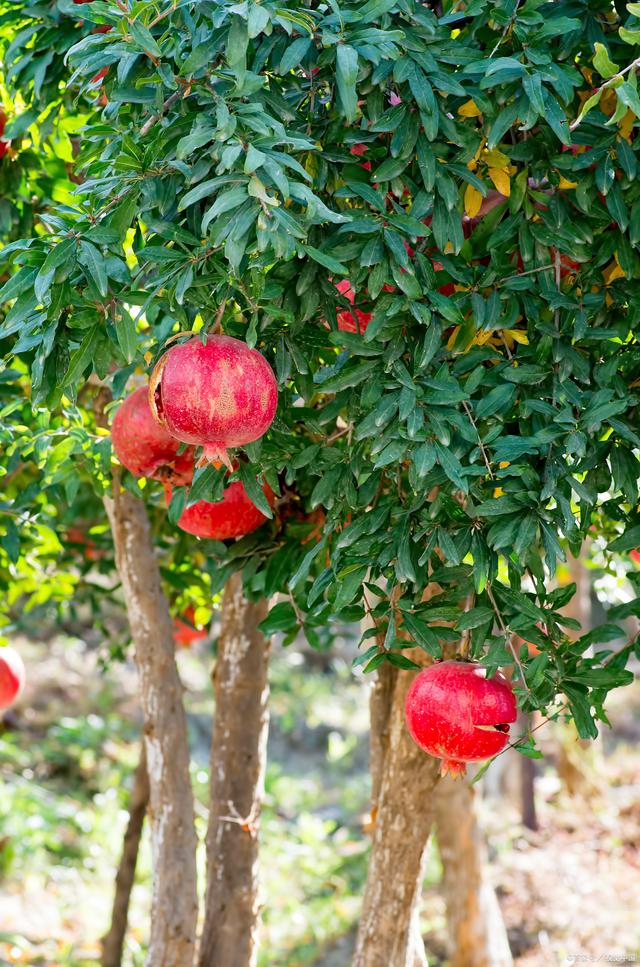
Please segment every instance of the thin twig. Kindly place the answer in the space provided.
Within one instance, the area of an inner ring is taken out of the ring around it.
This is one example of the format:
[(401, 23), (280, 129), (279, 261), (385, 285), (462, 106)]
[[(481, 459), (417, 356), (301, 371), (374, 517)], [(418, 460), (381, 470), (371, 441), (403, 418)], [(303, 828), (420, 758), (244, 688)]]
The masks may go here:
[(180, 89), (169, 96), (164, 102), (160, 111), (156, 115), (152, 115), (143, 125), (140, 130), (140, 135), (143, 139), (155, 124), (162, 118), (165, 112), (179, 100), (182, 94)]
[[(628, 73), (636, 68), (640, 67), (640, 56), (625, 68), (606, 80), (602, 85), (593, 92), (593, 96), (605, 90), (616, 86), (616, 82), (624, 77)], [(569, 129), (572, 133), (581, 123), (586, 115), (581, 115), (569, 125)]]
[[(220, 334), (221, 330), (221, 323), (224, 312), (227, 302), (227, 295), (225, 295), (225, 298), (223, 298), (218, 309), (212, 326), (210, 332), (215, 335)], [(227, 293), (228, 295), (228, 288)]]
[[(467, 658), (469, 650), (471, 634), (471, 629), (466, 629), (462, 632), (459, 652), (462, 657)], [(465, 599), (464, 612), (467, 613), (474, 607), (476, 597), (474, 592), (470, 592)]]
[(173, 12), (174, 12), (176, 8), (176, 4), (174, 3), (164, 11), (157, 16), (148, 26), (148, 30), (152, 28)]
[(470, 408), (466, 401), (461, 401), (466, 414), (474, 429), (478, 438), (479, 446), (488, 472), (491, 479), (495, 479), (488, 457), (484, 444), (482, 440), (476, 423)]
[(501, 613), (498, 607), (490, 585), (486, 584), (486, 592), (495, 613), (502, 632), (504, 633), (506, 642), (513, 656), (516, 665), (519, 671), (522, 683), (526, 691), (531, 694), (524, 675), (524, 670), (512, 641), (512, 637), (504, 621)]
[(500, 284), (513, 279), (535, 274), (553, 269), (553, 264), (549, 262), (549, 264), (529, 270), (515, 273), (500, 280)]

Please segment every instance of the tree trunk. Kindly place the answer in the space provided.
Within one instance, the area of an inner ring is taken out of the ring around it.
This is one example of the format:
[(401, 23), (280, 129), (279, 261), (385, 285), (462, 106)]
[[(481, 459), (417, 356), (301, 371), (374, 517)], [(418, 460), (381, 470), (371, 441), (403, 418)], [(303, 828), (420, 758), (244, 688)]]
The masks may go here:
[(104, 497), (113, 535), (117, 565), (123, 588), (140, 681), (147, 763), (150, 785), (150, 814), (153, 864), (153, 885), (150, 940), (146, 967), (193, 967), (197, 908), (194, 811), (189, 771), (189, 755), (186, 719), (182, 698), (182, 688), (175, 662), (171, 619), (164, 595), (144, 504), (126, 491), (120, 491), (116, 480), (113, 498)]
[(207, 836), (207, 883), (204, 924), (199, 961), (201, 967), (254, 967), (257, 959), (258, 900), (258, 831), (264, 780), (268, 726), (268, 661), (270, 644), (256, 627), (267, 615), (267, 601), (251, 602), (244, 595), (241, 574), (234, 574), (225, 587), (217, 661), (213, 676), (216, 706), (211, 752), (209, 825)]
[(512, 967), (513, 963), (505, 927), (497, 898), (486, 869), (486, 853), (482, 834), (477, 821), (474, 805), (475, 796), (473, 788), (466, 780), (446, 778), (438, 786), (435, 796), (436, 830), (443, 871), (443, 891), (445, 896), (450, 947), (450, 967)]
[[(525, 827), (534, 831), (538, 829), (538, 823), (535, 796), (535, 782), (536, 768), (534, 760), (526, 756), (516, 753), (519, 759), (521, 811), (522, 822)], [(533, 727), (533, 718), (531, 714), (519, 712), (518, 718), (521, 725), (519, 731), (523, 732), (529, 730)]]
[(128, 919), (129, 902), (134, 880), (138, 854), (144, 820), (149, 800), (149, 784), (144, 741), (141, 746), (140, 758), (133, 777), (133, 782), (129, 805), (129, 819), (124, 837), (122, 854), (115, 881), (115, 889), (110, 928), (102, 940), (101, 967), (120, 967)]
[[(426, 960), (419, 928), (418, 916), (425, 850), (433, 820), (433, 791), (438, 780), (440, 761), (425, 754), (412, 740), (406, 728), (404, 717), (405, 695), (416, 672), (400, 670), (385, 665), (380, 668), (371, 698), (371, 749), (373, 842), (353, 967), (424, 967)], [(404, 652), (415, 661), (424, 664), (427, 656), (417, 648)]]

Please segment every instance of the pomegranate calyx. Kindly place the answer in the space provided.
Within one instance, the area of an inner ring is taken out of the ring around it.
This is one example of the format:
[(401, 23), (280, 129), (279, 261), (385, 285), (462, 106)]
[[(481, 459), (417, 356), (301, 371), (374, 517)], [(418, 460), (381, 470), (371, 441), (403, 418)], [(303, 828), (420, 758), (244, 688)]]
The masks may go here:
[(233, 472), (234, 468), (225, 445), (222, 443), (211, 442), (204, 445), (202, 454), (197, 463), (197, 468), (211, 464), (219, 466), (222, 464), (228, 468), (230, 472)]
[(440, 774), (442, 778), (448, 775), (455, 779), (462, 777), (466, 774), (466, 764), (460, 761), (448, 759), (443, 759)]

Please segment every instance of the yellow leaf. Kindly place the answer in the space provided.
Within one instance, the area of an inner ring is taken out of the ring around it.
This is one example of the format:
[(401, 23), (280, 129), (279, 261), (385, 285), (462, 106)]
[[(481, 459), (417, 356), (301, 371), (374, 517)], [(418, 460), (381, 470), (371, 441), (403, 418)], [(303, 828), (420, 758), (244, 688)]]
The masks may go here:
[(509, 330), (504, 330), (504, 334), (512, 338), (516, 342), (523, 345), (528, 345), (529, 343), (528, 337), (526, 333), (520, 330), (507, 329)]
[(617, 259), (617, 255), (615, 255), (613, 260), (603, 271), (603, 276), (607, 285), (620, 278), (627, 278)]
[(464, 196), (464, 208), (466, 215), (472, 218), (478, 215), (482, 204), (483, 197), (480, 191), (470, 184), (466, 188)]
[(609, 116), (613, 114), (617, 107), (617, 96), (614, 89), (608, 88), (602, 94), (600, 102), (600, 109), (602, 113)]
[(475, 103), (473, 99), (471, 99), (458, 108), (458, 114), (464, 117), (476, 117), (481, 116), (482, 112)]
[(504, 469), (510, 466), (510, 461), (500, 461), (499, 464), (499, 469)]
[(510, 178), (508, 173), (506, 170), (497, 168), (490, 168), (488, 173), (491, 180), (497, 189), (503, 196), (508, 197), (510, 196)]
[(621, 137), (624, 138), (627, 142), (631, 143), (631, 134), (636, 118), (634, 113), (629, 109), (618, 124)]
[(570, 181), (562, 176), (561, 177), (559, 183), (559, 187), (562, 189), (573, 189), (577, 188), (577, 183)]
[(495, 149), (484, 151), (483, 159), (488, 167), (497, 168), (506, 168), (510, 163), (510, 158), (497, 149)]
[(500, 498), (504, 495), (504, 491), (502, 487), (498, 487), (494, 489), (493, 494), (494, 499)]
[(453, 330), (451, 334), (447, 343), (447, 349), (452, 350), (455, 345), (456, 340), (458, 334), (460, 330), (460, 326), (456, 326)]

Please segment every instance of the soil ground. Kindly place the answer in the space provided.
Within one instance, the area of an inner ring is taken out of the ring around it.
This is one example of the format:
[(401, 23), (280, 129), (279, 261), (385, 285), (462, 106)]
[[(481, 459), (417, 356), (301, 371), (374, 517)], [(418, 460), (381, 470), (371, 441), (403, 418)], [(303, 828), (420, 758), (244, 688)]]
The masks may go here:
[[(126, 789), (136, 760), (139, 729), (134, 670), (129, 663), (102, 670), (99, 649), (82, 638), (53, 638), (46, 642), (16, 641), (29, 666), (29, 686), (17, 707), (5, 715), (0, 744), (0, 964), (83, 967), (99, 961), (99, 938), (107, 926), (113, 874), (126, 816)], [(640, 683), (611, 695), (611, 730), (589, 750), (557, 726), (546, 726), (538, 732), (545, 759), (537, 761), (536, 798), (540, 828), (535, 832), (522, 828), (512, 780), (481, 799), (479, 809), (488, 840), (491, 868), (517, 967), (588, 963), (640, 963)], [(368, 789), (367, 760), (367, 683), (350, 672), (349, 641), (344, 642), (344, 656), (331, 662), (311, 661), (291, 649), (276, 649), (272, 673), (272, 725), (262, 846), (264, 918), (260, 967), (349, 967), (366, 865)], [(199, 834), (205, 830), (208, 746), (212, 708), (208, 677), (210, 643), (200, 642), (197, 649), (180, 653), (179, 662), (187, 690)], [(422, 922), (431, 965), (446, 966), (446, 928), (436, 845), (431, 845), (425, 888)], [(143, 841), (124, 965), (134, 967), (143, 964), (149, 891), (149, 843)], [(506, 774), (517, 775), (519, 759), (515, 754)]]

